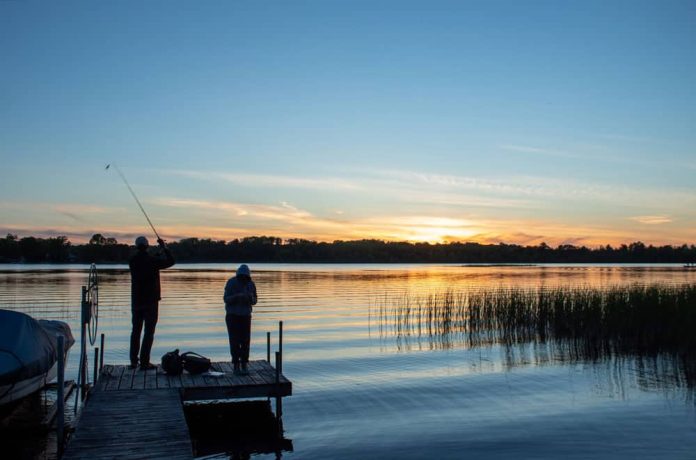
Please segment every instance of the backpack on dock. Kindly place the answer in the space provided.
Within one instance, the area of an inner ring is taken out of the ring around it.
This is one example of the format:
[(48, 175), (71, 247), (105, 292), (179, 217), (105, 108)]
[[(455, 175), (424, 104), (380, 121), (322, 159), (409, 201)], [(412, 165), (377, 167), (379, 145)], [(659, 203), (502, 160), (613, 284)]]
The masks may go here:
[(166, 353), (162, 357), (161, 362), (161, 366), (164, 371), (169, 375), (179, 375), (183, 372), (183, 368), (182, 357), (179, 353), (178, 348), (176, 350)]
[(183, 362), (183, 368), (188, 372), (192, 374), (199, 374), (208, 371), (211, 367), (211, 360), (199, 354), (189, 351), (181, 355), (181, 359)]

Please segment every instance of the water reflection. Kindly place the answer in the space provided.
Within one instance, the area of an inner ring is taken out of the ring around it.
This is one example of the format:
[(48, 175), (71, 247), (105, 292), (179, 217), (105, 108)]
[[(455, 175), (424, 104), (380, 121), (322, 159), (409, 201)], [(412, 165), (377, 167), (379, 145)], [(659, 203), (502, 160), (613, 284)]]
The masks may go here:
[(272, 454), (277, 458), (282, 458), (284, 452), (293, 452), (292, 440), (284, 438), (282, 421), (277, 419), (273, 413), (269, 401), (242, 401), (235, 402), (200, 404), (185, 404), (184, 408), (195, 457), (213, 458), (246, 459), (259, 454)]
[(672, 394), (684, 394), (687, 401), (692, 401), (696, 387), (696, 374), (693, 360), (687, 360), (671, 354), (645, 355), (628, 355), (610, 352), (590, 357), (573, 343), (549, 341), (545, 343), (507, 344), (502, 347), (501, 360), (505, 369), (510, 370), (519, 367), (532, 365), (537, 367), (562, 364), (571, 365), (588, 364), (594, 375), (597, 387), (605, 390), (606, 394), (626, 395), (626, 387), (629, 383), (644, 391), (656, 391)]
[[(284, 423), (294, 450), (282, 450), (283, 457), (304, 459), (405, 458), (461, 458), (464, 451), (471, 458), (615, 458), (617, 452), (628, 452), (631, 458), (691, 458), (696, 447), (693, 403), (693, 381), (678, 361), (666, 356), (605, 355), (592, 358), (577, 352), (571, 344), (554, 341), (505, 344), (483, 334), (474, 342), (451, 323), (447, 333), (427, 328), (396, 331), (390, 322), (382, 322), (374, 308), (379, 299), (417, 294), (425, 296), (448, 289), (466, 289), (483, 292), (503, 286), (516, 287), (595, 286), (661, 283), (676, 286), (696, 283), (696, 272), (676, 267), (577, 266), (505, 267), (306, 265), (257, 265), (251, 266), (260, 296), (252, 320), (252, 358), (265, 359), (265, 331), (277, 331), (277, 321), (284, 320), (284, 372), (293, 382), (293, 396), (284, 400)], [(192, 350), (216, 360), (229, 360), (222, 291), (233, 265), (183, 265), (162, 273), (163, 294), (153, 354), (157, 357), (175, 348)], [(86, 282), (87, 268), (19, 271), (7, 266), (0, 268), (0, 307), (25, 311), (37, 317), (66, 320), (78, 331), (80, 288)], [(130, 288), (128, 271), (121, 267), (100, 267), (100, 331), (106, 334), (105, 363), (128, 362), (128, 335), (130, 331)], [(277, 445), (270, 449), (256, 448), (254, 458), (275, 458)], [(235, 451), (222, 446), (205, 452), (229, 457)], [(67, 379), (76, 377), (76, 360), (70, 359)], [(239, 448), (240, 455), (253, 449)]]
[[(370, 324), (378, 334), (382, 345), (393, 340), (398, 350), (404, 352), (501, 346), (504, 351), (502, 361), (506, 369), (522, 366), (543, 366), (549, 363), (560, 364), (592, 363), (596, 370), (614, 369), (613, 373), (605, 372), (608, 380), (624, 381), (619, 371), (627, 369), (642, 389), (668, 391), (681, 388), (687, 388), (687, 399), (692, 397), (696, 382), (696, 349), (693, 335), (696, 288), (691, 283), (679, 286), (641, 285), (547, 289), (539, 286), (535, 289), (503, 288), (498, 287), (489, 290), (459, 291), (448, 290), (423, 296), (405, 295), (392, 298), (382, 297), (370, 310)], [(612, 368), (602, 369), (608, 362)]]

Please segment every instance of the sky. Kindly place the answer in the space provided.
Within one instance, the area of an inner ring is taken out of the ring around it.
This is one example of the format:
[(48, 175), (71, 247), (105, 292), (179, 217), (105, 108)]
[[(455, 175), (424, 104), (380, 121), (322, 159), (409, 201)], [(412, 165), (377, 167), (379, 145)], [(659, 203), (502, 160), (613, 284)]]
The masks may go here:
[(253, 1), (43, 2), (0, 0), (0, 234), (47, 236), (65, 235), (80, 243), (96, 232), (123, 242), (151, 231), (119, 175), (106, 164), (116, 164), (129, 182), (164, 239), (201, 237), (229, 240), (258, 234), (326, 241), (371, 238), (408, 241), (599, 245), (642, 241), (653, 244), (696, 244), (696, 1)]

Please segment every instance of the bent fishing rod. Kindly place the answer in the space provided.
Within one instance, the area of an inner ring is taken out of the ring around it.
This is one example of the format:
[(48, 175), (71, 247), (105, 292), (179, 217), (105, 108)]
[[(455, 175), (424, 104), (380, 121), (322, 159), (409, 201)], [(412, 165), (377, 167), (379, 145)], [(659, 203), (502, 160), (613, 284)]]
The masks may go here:
[(104, 170), (109, 170), (112, 165), (121, 178), (139, 207), (157, 238), (158, 242), (162, 240), (159, 235), (142, 205), (126, 178), (120, 169), (116, 164), (107, 164)]

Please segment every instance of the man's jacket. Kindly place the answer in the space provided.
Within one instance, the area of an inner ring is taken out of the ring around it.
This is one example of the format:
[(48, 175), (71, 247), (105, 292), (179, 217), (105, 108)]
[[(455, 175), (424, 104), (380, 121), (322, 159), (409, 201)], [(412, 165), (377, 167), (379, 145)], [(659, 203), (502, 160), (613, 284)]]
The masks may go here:
[(165, 269), (174, 265), (175, 261), (171, 253), (168, 249), (164, 249), (164, 257), (156, 257), (149, 254), (145, 251), (139, 250), (131, 259), (129, 263), (131, 278), (131, 288), (132, 310), (138, 310), (152, 308), (156, 306), (161, 297), (160, 279), (159, 272), (161, 269)]

